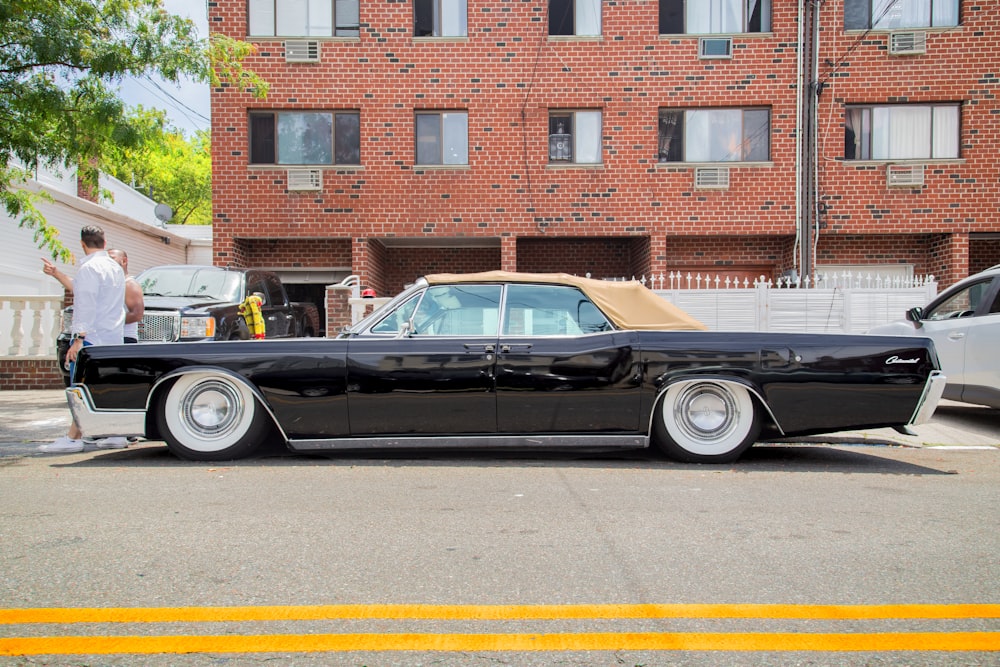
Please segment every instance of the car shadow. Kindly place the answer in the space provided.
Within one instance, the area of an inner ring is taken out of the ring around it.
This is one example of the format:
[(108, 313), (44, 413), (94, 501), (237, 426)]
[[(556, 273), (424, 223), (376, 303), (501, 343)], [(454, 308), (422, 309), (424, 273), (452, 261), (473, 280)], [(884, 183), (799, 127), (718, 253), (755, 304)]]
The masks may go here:
[(369, 450), (358, 450), (303, 454), (289, 451), (275, 451), (239, 460), (203, 462), (183, 461), (170, 454), (166, 446), (157, 442), (149, 442), (128, 449), (93, 452), (93, 456), (64, 463), (53, 460), (52, 467), (84, 468), (89, 467), (200, 467), (204, 468), (349, 466), (354, 467), (511, 467), (596, 468), (605, 467), (674, 470), (715, 470), (746, 474), (780, 472), (916, 475), (957, 475), (953, 469), (900, 460), (887, 455), (891, 447), (865, 443), (861, 446), (793, 443), (760, 444), (752, 448), (735, 464), (692, 464), (673, 461), (654, 450), (634, 450), (607, 452), (478, 450), (458, 451), (452, 449), (380, 450), (376, 456)]

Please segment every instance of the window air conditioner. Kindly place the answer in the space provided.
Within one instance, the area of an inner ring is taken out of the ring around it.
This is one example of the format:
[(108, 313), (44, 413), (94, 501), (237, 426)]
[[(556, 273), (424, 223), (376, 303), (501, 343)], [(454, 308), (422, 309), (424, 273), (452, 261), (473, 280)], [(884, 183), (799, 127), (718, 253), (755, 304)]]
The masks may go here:
[(733, 43), (731, 37), (721, 37), (717, 38), (711, 37), (703, 37), (699, 39), (699, 58), (704, 59), (715, 59), (732, 58)]
[(887, 187), (911, 188), (923, 186), (924, 181), (924, 165), (887, 165)]
[(889, 38), (889, 51), (890, 55), (911, 55), (922, 54), (926, 52), (926, 32), (891, 32)]
[(728, 189), (730, 184), (729, 173), (729, 169), (724, 167), (700, 167), (695, 169), (694, 182), (695, 188), (700, 189)]
[(323, 182), (322, 175), (322, 171), (318, 169), (289, 169), (287, 172), (287, 189), (290, 191), (317, 191), (322, 189)]
[(320, 50), (318, 41), (296, 40), (286, 40), (284, 43), (286, 62), (303, 62), (307, 63), (320, 61)]

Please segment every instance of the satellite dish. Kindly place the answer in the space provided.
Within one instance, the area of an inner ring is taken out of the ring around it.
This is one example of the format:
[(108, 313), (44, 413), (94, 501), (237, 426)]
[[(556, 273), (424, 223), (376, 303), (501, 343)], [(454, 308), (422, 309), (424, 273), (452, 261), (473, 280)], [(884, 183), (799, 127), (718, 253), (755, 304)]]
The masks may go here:
[(168, 204), (160, 203), (154, 207), (154, 214), (157, 219), (164, 223), (169, 222), (173, 217), (173, 210)]

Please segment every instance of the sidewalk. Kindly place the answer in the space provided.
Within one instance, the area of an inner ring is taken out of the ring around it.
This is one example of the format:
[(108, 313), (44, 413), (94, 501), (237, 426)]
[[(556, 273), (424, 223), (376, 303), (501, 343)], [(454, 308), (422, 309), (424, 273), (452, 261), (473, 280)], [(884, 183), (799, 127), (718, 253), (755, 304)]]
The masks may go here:
[[(875, 429), (796, 438), (795, 441), (837, 444), (892, 444), (908, 446), (1000, 447), (1000, 410), (943, 400), (930, 423), (912, 427), (917, 436), (903, 435), (892, 429)], [(21, 391), (0, 391), (0, 445), (7, 454), (13, 453), (12, 449), (26, 452), (36, 450), (37, 446), (65, 434), (71, 420), (63, 390), (25, 390)]]

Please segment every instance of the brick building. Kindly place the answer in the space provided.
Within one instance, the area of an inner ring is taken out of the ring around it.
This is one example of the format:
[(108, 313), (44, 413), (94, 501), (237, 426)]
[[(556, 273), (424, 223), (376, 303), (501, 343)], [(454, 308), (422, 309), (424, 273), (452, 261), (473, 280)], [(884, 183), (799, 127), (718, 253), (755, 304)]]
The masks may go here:
[(259, 50), (247, 63), (272, 85), (266, 101), (229, 87), (212, 91), (215, 263), (274, 268), (302, 289), (295, 298), (323, 298), (313, 290), (351, 273), (384, 297), (424, 273), (480, 270), (559, 271), (605, 277), (724, 269), (729, 275), (786, 275), (830, 267), (861, 266), (937, 275), (942, 286), (1000, 261), (1000, 52), (998, 3), (961, 0), (639, 0), (211, 0), (208, 7), (211, 30), (253, 42)]

